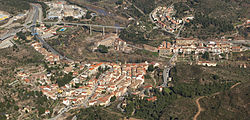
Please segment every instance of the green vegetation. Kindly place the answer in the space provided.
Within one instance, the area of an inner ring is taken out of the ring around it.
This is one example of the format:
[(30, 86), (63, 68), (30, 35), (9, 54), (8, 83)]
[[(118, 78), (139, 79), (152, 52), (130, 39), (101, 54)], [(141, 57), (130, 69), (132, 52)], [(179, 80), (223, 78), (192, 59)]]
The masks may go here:
[(16, 14), (20, 12), (24, 12), (22, 11), (26, 10), (30, 9), (30, 6), (28, 2), (26, 1), (28, 0), (0, 0), (0, 9), (1, 11), (5, 11), (11, 14)]
[(162, 113), (166, 106), (170, 104), (175, 100), (177, 99), (177, 95), (173, 92), (171, 90), (171, 92), (163, 90), (163, 92), (159, 92), (159, 90), (158, 89), (154, 89), (150, 92), (153, 93), (157, 98), (157, 100), (155, 102), (147, 101), (147, 99), (142, 99), (144, 100), (139, 99), (137, 96), (131, 95), (130, 96), (126, 98), (127, 102), (127, 106), (125, 109), (125, 113), (127, 116), (131, 116), (132, 112), (135, 111), (134, 113), (134, 117), (135, 117), (152, 120), (155, 119), (159, 119), (162, 114)]
[(99, 107), (91, 107), (89, 108), (80, 109), (80, 112), (76, 114), (76, 115), (78, 119), (91, 120), (118, 120), (119, 118), (120, 117), (115, 114), (110, 113), (106, 112), (103, 108)]
[(175, 93), (180, 95), (184, 97), (191, 97), (200, 96), (209, 95), (216, 92), (228, 90), (234, 83), (235, 82), (225, 83), (221, 83), (213, 82), (213, 83), (202, 85), (194, 83), (190, 84), (185, 83), (181, 83), (172, 88)]
[(159, 118), (162, 120), (192, 120), (194, 115), (195, 115), (197, 110), (197, 106), (193, 100), (192, 98), (181, 98), (179, 99), (178, 99), (174, 101), (170, 104), (166, 106), (166, 107), (162, 113), (162, 116)]
[(108, 48), (107, 47), (103, 45), (99, 45), (98, 47), (98, 51), (101, 53), (108, 53)]
[[(197, 110), (196, 106), (192, 100), (198, 96), (208, 96), (218, 92), (223, 93), (228, 91), (232, 85), (239, 81), (247, 81), (244, 79), (248, 78), (249, 71), (245, 70), (233, 68), (221, 67), (223, 66), (215, 67), (204, 67), (193, 65), (191, 66), (183, 63), (179, 63), (171, 70), (170, 74), (173, 78), (172, 83), (173, 85), (169, 88), (164, 88), (161, 93), (158, 89), (154, 89), (150, 91), (151, 95), (157, 96), (157, 101), (153, 102), (146, 101), (148, 98), (140, 99), (136, 96), (131, 95), (125, 99), (127, 99), (127, 106), (123, 109), (125, 109), (125, 115), (130, 117), (134, 117), (142, 119), (191, 119), (195, 114)], [(217, 112), (212, 112), (215, 108), (211, 109), (211, 114), (213, 114), (213, 118)], [(247, 112), (243, 112), (245, 117)], [(210, 102), (205, 102), (203, 103), (207, 104)], [(240, 75), (242, 77), (236, 77)], [(218, 102), (218, 107), (220, 107)], [(134, 113), (134, 115), (131, 114)]]
[(147, 74), (143, 76), (145, 77), (143, 78), (148, 79), (152, 79), (150, 75), (148, 74)]
[(98, 72), (96, 76), (96, 79), (98, 79), (102, 73), (103, 73), (110, 69), (110, 68), (105, 66), (105, 68), (100, 67), (98, 68)]
[(145, 14), (149, 14), (156, 6), (156, 4), (151, 4), (154, 2), (151, 0), (139, 0), (141, 1), (135, 0), (130, 0), (134, 5), (142, 10)]
[(74, 21), (79, 21), (79, 19), (74, 18), (71, 16), (67, 16), (69, 17), (65, 17), (64, 20), (67, 21), (71, 22)]
[(202, 53), (202, 58), (206, 60), (209, 60), (209, 53), (206, 51), (203, 55)]
[(19, 32), (15, 35), (20, 39), (14, 41), (19, 44), (26, 43), (32, 42), (30, 41), (32, 40), (27, 40), (27, 36), (31, 36), (31, 32), (27, 32), (23, 33), (22, 31), (20, 32)]
[(127, 42), (132, 42), (136, 44), (144, 44), (148, 42), (149, 41), (145, 39), (144, 36), (144, 32), (136, 31), (136, 28), (135, 30), (132, 26), (130, 27), (129, 27), (126, 29), (122, 31), (121, 32), (119, 37), (124, 40), (129, 41)]
[(246, 39), (250, 39), (249, 30), (250, 32), (250, 27), (246, 27), (240, 26), (242, 27), (238, 28), (239, 32), (239, 34), (245, 38)]
[(155, 69), (153, 65), (152, 64), (148, 66), (148, 71), (151, 72), (155, 70), (153, 69)]
[(114, 97), (111, 97), (110, 102), (114, 102), (116, 100), (116, 96), (112, 96)]
[(186, 23), (186, 27), (184, 31), (180, 34), (184, 37), (188, 37), (192, 36), (197, 37), (201, 39), (218, 38), (222, 37), (219, 35), (229, 34), (235, 31), (233, 24), (239, 22), (245, 18), (249, 18), (247, 11), (247, 0), (241, 0), (237, 1), (233, 0), (190, 0), (185, 3), (194, 10), (194, 20), (190, 21), (190, 23)]
[(119, 0), (116, 2), (117, 5), (121, 5), (123, 2), (123, 0)]
[(93, 16), (91, 16), (91, 12), (89, 11), (87, 11), (85, 18), (88, 19), (89, 19)]
[(73, 73), (71, 72), (67, 74), (66, 74), (61, 78), (57, 79), (57, 82), (59, 87), (64, 86), (64, 85), (69, 83), (73, 78), (72, 74), (73, 76)]
[[(38, 0), (0, 0), (0, 9), (1, 11), (5, 11), (11, 14), (17, 15), (18, 14), (24, 12), (24, 10), (28, 10), (32, 7), (28, 4), (31, 3), (37, 3), (41, 5), (43, 10), (44, 16), (45, 17), (46, 17), (46, 13), (45, 15), (47, 8), (48, 10), (48, 6), (46, 4), (42, 2), (38, 2)], [(50, 0), (46, 0), (48, 1)]]
[[(43, 15), (44, 19), (45, 17), (46, 19), (47, 11), (49, 8), (49, 6), (46, 6), (48, 5), (43, 2), (34, 2), (40, 4), (42, 8)], [(51, 0), (47, 0), (49, 1)]]
[(138, 54), (143, 55), (141, 56), (146, 56), (154, 58), (157, 58), (158, 56), (158, 52), (152, 52), (145, 50), (136, 50), (135, 53)]
[(222, 92), (221, 94), (214, 96), (204, 98), (200, 100), (200, 102), (201, 106), (207, 111), (201, 113), (198, 118), (199, 119), (205, 119), (203, 118), (210, 119), (214, 119), (215, 115), (216, 117), (216, 119), (237, 119), (241, 120), (248, 119), (249, 117), (249, 110), (247, 106), (248, 106), (249, 102), (249, 97), (250, 85), (248, 81), (247, 83), (243, 83), (228, 91)]
[(174, 9), (177, 10), (176, 14), (173, 16), (175, 17), (179, 19), (180, 19), (188, 15), (188, 12), (190, 12), (190, 10), (188, 6), (184, 3), (182, 2), (178, 2), (180, 3), (175, 3), (174, 5)]

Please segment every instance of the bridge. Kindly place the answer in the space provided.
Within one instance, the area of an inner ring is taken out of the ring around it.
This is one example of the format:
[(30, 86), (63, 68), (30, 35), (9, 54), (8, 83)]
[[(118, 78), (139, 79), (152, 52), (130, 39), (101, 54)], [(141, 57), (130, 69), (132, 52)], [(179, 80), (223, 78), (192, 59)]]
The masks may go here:
[(100, 25), (90, 24), (77, 23), (63, 22), (43, 22), (44, 24), (55, 25), (69, 25), (80, 26), (84, 26), (89, 27), (90, 33), (91, 36), (92, 34), (92, 27), (101, 28), (103, 28), (102, 33), (103, 31), (103, 35), (105, 35), (105, 28), (116, 29), (116, 32), (117, 34), (120, 29), (124, 29), (127, 27), (113, 26)]

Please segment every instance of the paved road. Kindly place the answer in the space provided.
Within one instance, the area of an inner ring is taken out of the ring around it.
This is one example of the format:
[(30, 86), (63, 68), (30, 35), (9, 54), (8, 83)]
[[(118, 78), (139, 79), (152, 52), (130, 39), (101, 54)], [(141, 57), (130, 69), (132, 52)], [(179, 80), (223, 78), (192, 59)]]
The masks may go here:
[(163, 72), (163, 79), (164, 81), (162, 85), (160, 86), (167, 87), (167, 84), (169, 76), (170, 71), (173, 66), (172, 63), (174, 60), (176, 56), (177, 58), (178, 53), (176, 52), (171, 58), (169, 61), (169, 62)]
[(0, 27), (3, 28), (7, 27), (8, 26), (13, 23), (14, 19), (14, 17), (10, 18), (8, 22), (5, 24), (1, 26)]
[(120, 29), (125, 29), (126, 27), (112, 26), (99, 25), (89, 24), (76, 23), (64, 22), (45, 22), (43, 23), (48, 24), (61, 25), (59, 24), (70, 25), (83, 26), (96, 27), (105, 28)]
[(183, 28), (185, 24), (186, 20), (185, 19), (179, 31), (178, 30), (178, 34), (174, 37), (176, 38), (179, 38), (180, 33)]
[[(25, 13), (29, 15), (27, 17), (25, 21), (25, 23), (21, 26), (23, 27), (14, 30), (0, 37), (0, 41), (3, 40), (4, 40), (15, 35), (19, 32), (25, 28), (29, 28), (33, 25), (28, 25), (28, 23), (32, 22), (33, 16), (34, 18), (35, 10), (30, 10), (30, 12)], [(9, 23), (10, 24), (13, 22), (14, 18), (15, 17), (11, 18), (7, 24)], [(6, 24), (2, 27), (7, 26)]]
[(0, 43), (0, 49), (11, 47), (14, 45), (12, 41), (13, 37), (9, 37), (11, 38), (6, 39), (1, 42)]
[[(51, 52), (54, 54), (59, 55), (59, 56), (61, 59), (65, 59), (69, 61), (74, 61), (62, 55), (52, 48), (40, 35), (36, 33), (35, 27), (37, 20), (39, 16), (39, 7), (33, 4), (31, 5), (34, 7), (35, 11), (35, 13), (32, 24), (31, 29), (32, 34), (34, 34), (35, 38), (41, 42), (45, 48), (46, 48)], [(41, 12), (40, 14), (42, 14)]]
[(20, 32), (23, 28), (24, 27), (20, 28), (19, 28), (12, 31), (8, 33), (1, 37), (0, 36), (0, 41), (4, 40), (15, 35), (16, 33)]

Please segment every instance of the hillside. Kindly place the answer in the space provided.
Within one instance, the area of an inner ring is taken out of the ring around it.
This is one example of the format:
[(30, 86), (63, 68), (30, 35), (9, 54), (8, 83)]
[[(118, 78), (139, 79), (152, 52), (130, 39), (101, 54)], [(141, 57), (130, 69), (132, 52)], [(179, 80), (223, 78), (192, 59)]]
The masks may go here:
[(10, 13), (8, 14), (16, 15), (22, 13), (26, 10), (29, 10), (30, 8), (30, 3), (34, 3), (41, 4), (41, 7), (42, 5), (43, 9), (47, 9), (45, 4), (42, 2), (50, 1), (52, 0), (0, 0), (0, 11), (4, 11)]
[[(181, 0), (177, 1), (153, 0), (145, 0), (141, 1), (133, 0), (128, 0), (136, 6), (146, 14), (148, 20), (139, 19), (138, 22), (144, 22), (149, 20), (148, 15), (155, 7), (160, 6), (170, 6), (172, 3), (177, 11), (176, 17), (182, 16), (185, 9), (183, 6), (188, 6), (193, 12), (194, 20), (191, 20), (188, 24), (187, 22), (181, 32), (180, 36), (185, 38), (189, 37), (193, 37), (201, 39), (220, 38), (225, 35), (231, 35), (239, 31), (240, 35), (246, 37), (249, 35), (245, 32), (246, 30), (236, 28), (235, 25), (237, 24), (244, 23), (250, 17), (247, 11), (249, 11), (249, 5), (247, 1), (248, 0), (189, 0), (185, 1)], [(150, 38), (142, 37), (146, 34), (150, 34), (151, 29), (147, 29), (141, 32), (135, 32), (134, 30), (142, 29), (140, 27), (145, 24), (141, 24), (138, 26), (134, 26), (132, 21), (127, 29), (120, 33), (120, 35), (124, 40), (128, 41), (132, 41), (137, 44), (145, 43), (149, 42)], [(135, 16), (140, 16), (142, 19), (142, 14), (136, 14), (139, 12), (134, 12)], [(150, 22), (145, 25), (145, 26), (150, 25)], [(153, 40), (157, 40), (155, 37)], [(171, 35), (166, 35), (169, 36)]]
[(247, 11), (249, 11), (249, 5), (247, 0), (236, 0), (238, 1), (232, 0), (191, 0), (185, 3), (193, 9), (194, 9), (195, 15), (194, 13), (195, 19), (189, 23), (187, 23), (181, 35), (183, 37), (188, 37), (192, 36), (197, 37), (201, 39), (218, 38), (222, 37), (221, 36), (234, 33), (236, 30), (233, 25), (243, 22), (245, 22), (245, 20), (250, 18), (250, 17)]
[(228, 91), (223, 92), (220, 94), (215, 96), (209, 97), (204, 98), (200, 100), (201, 106), (204, 110), (198, 117), (198, 119), (204, 119), (204, 118), (208, 119), (212, 119), (216, 118), (217, 120), (224, 119), (242, 119), (240, 120), (248, 119), (249, 117), (249, 99), (250, 83), (248, 82), (246, 83), (242, 83), (237, 86), (234, 88)]
[(15, 14), (25, 11), (23, 10), (28, 10), (30, 8), (28, 0), (0, 0), (0, 10), (3, 11), (7, 12), (11, 14)]

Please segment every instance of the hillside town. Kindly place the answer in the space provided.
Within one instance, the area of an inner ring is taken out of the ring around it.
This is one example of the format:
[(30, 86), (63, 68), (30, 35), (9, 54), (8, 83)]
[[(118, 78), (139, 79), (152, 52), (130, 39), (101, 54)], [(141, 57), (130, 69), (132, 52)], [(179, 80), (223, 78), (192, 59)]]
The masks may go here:
[(183, 19), (178, 19), (173, 16), (176, 14), (176, 10), (175, 10), (173, 5), (172, 5), (168, 7), (165, 6), (163, 7), (160, 6), (154, 9), (152, 12), (150, 17), (156, 25), (165, 30), (171, 33), (173, 33), (177, 31), (181, 28), (182, 24), (185, 24), (185, 22), (188, 22), (194, 18), (192, 15), (191, 15), (187, 17), (181, 18)]
[[(63, 101), (60, 101), (67, 106), (72, 105), (78, 105), (85, 104), (85, 106), (97, 105), (106, 106), (110, 104), (110, 99), (114, 96), (118, 98), (126, 94), (127, 94), (128, 90), (136, 91), (139, 86), (143, 85), (144, 81), (144, 74), (145, 76), (149, 65), (149, 63), (131, 63), (121, 64), (105, 62), (96, 62), (83, 64), (79, 62), (75, 61), (70, 62), (61, 60), (59, 56), (50, 52), (43, 48), (41, 43), (37, 42), (30, 43), (35, 50), (44, 55), (46, 63), (51, 67), (56, 66), (62, 69), (63, 74), (72, 74), (73, 78), (69, 83), (62, 86), (52, 82), (51, 79), (54, 74), (46, 71), (44, 67), (40, 66), (34, 71), (35, 68), (31, 69), (19, 69), (16, 75), (16, 78), (25, 84), (33, 85), (34, 89), (41, 90), (44, 95), (51, 99), (55, 100), (59, 99)], [(37, 89), (35, 84), (39, 84), (40, 87)], [(154, 67), (155, 66), (159, 65), (154, 63)], [(66, 63), (68, 67), (64, 67)], [(75, 87), (78, 83), (79, 87)], [(75, 65), (78, 64), (78, 66)]]
[[(207, 37), (203, 39), (191, 33), (184, 37), (180, 32), (191, 30), (184, 27), (193, 26), (202, 32), (202, 22), (216, 31), (218, 26), (203, 21), (196, 26), (193, 22), (198, 18), (196, 12), (199, 1), (177, 4), (154, 0), (154, 8), (150, 5), (144, 6), (133, 0), (98, 1), (50, 0), (36, 0), (32, 2), (27, 2), (30, 7), (18, 14), (9, 14), (0, 11), (0, 50), (2, 55), (0, 61), (0, 75), (2, 79), (0, 93), (0, 107), (4, 108), (0, 112), (0, 119), (40, 119), (59, 120), (70, 119), (74, 120), (81, 119), (112, 119), (116, 118), (123, 119), (191, 119), (195, 120), (200, 113), (206, 110), (207, 114), (219, 106), (225, 106), (240, 99), (228, 95), (236, 94), (241, 95), (239, 87), (231, 93), (237, 85), (243, 85), (244, 91), (248, 90), (247, 79), (249, 72), (249, 44), (247, 31), (250, 25), (250, 20), (243, 19), (232, 27), (237, 30), (223, 33), (219, 31), (216, 38)], [(232, 104), (237, 108), (232, 108), (233, 112), (239, 109), (244, 112), (246, 105), (243, 101), (244, 106)], [(177, 15), (179, 9), (185, 5), (189, 10), (183, 8), (184, 13), (181, 17)], [(242, 93), (243, 99), (249, 93)], [(199, 99), (207, 99), (200, 103)], [(225, 102), (217, 102), (218, 99)], [(227, 28), (227, 24), (222, 25)]]
[[(68, 63), (69, 67), (64, 67), (62, 71), (66, 74), (72, 73), (73, 77), (74, 77), (69, 83), (59, 87), (58, 84), (52, 84), (51, 80), (51, 76), (55, 76), (51, 73), (46, 73), (46, 70), (42, 67), (37, 67), (38, 72), (24, 70), (24, 69), (17, 73), (16, 77), (22, 81), (26, 84), (40, 84), (40, 90), (49, 98), (54, 100), (61, 99), (63, 104), (67, 105), (67, 106), (71, 105), (86, 104), (86, 106), (97, 105), (107, 106), (110, 102), (110, 99), (114, 96), (118, 98), (126, 94), (128, 90), (135, 90), (144, 83), (144, 76), (148, 67), (149, 63), (143, 63), (135, 64), (129, 63), (125, 64), (107, 63), (100, 63), (96, 62), (89, 64), (79, 64), (79, 68), (74, 65), (80, 62), (72, 62)], [(58, 55), (54, 55), (47, 51), (46, 49), (42, 48), (40, 43), (35, 42), (31, 44), (36, 50), (45, 56), (45, 61), (51, 65), (59, 65), (63, 63), (60, 59)], [(79, 87), (73, 87), (77, 84), (81, 84)], [(95, 77), (98, 73), (100, 77)], [(101, 70), (103, 73), (99, 74)]]
[(163, 40), (162, 44), (158, 47), (159, 55), (163, 56), (166, 55), (170, 55), (175, 53), (190, 54), (197, 54), (202, 53), (209, 52), (215, 55), (216, 54), (218, 55), (224, 53), (235, 52), (239, 52), (247, 50), (248, 49), (242, 46), (235, 45), (231, 43), (227, 40), (226, 39), (209, 41), (208, 42), (204, 42), (194, 38), (183, 38), (181, 39), (177, 39), (172, 42), (172, 43), (164, 41)]

